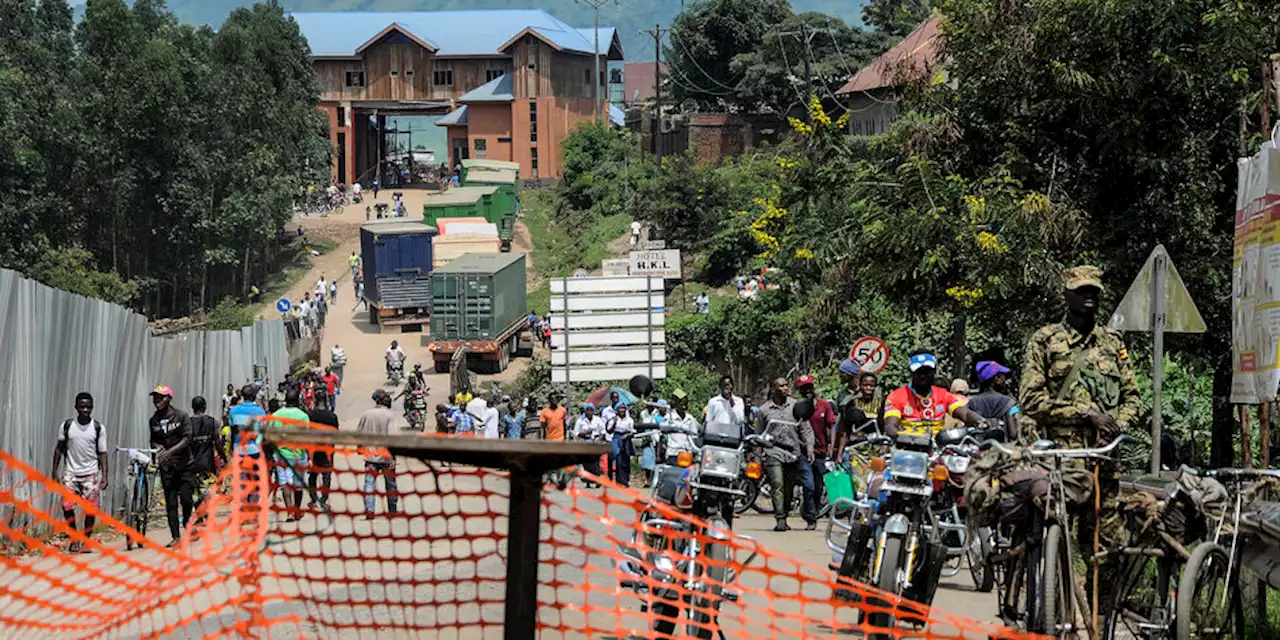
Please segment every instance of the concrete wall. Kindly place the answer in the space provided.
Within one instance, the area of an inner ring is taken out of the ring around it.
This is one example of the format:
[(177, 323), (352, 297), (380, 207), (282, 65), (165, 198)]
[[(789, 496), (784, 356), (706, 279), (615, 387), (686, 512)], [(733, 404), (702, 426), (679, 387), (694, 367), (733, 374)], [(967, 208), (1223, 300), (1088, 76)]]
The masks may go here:
[(756, 114), (740, 114), (711, 113), (707, 114), (691, 114), (686, 117), (688, 132), (688, 145), (701, 161), (717, 163), (725, 158), (739, 155), (759, 145), (762, 141), (777, 138), (786, 124), (775, 116)]
[[(478, 159), (482, 157), (477, 150), (479, 141), (483, 141), (486, 150), (483, 157), (490, 160), (512, 161), (512, 103), (473, 103), (468, 105), (468, 124), (466, 128), (471, 158)], [(521, 175), (525, 175), (522, 170)]]

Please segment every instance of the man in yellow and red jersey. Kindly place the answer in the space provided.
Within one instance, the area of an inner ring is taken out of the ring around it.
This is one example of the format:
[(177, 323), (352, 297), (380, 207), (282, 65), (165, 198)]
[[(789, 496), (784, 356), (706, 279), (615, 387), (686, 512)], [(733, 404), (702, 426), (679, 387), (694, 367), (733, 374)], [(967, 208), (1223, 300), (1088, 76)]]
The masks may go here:
[(909, 356), (909, 369), (911, 373), (911, 383), (895, 390), (886, 398), (884, 410), (884, 432), (892, 438), (900, 432), (909, 435), (932, 435), (943, 429), (945, 417), (949, 415), (972, 427), (982, 421), (977, 414), (965, 407), (965, 400), (934, 384), (937, 367), (937, 358), (927, 351), (916, 351)]

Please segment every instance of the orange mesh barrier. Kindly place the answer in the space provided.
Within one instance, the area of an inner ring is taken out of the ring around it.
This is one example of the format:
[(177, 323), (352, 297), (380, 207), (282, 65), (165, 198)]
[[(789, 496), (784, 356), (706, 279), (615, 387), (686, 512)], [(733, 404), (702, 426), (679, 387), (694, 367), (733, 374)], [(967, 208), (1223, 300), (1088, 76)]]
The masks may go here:
[[(507, 472), (400, 458), (390, 474), (374, 468), (375, 488), (366, 493), (367, 463), (354, 447), (336, 447), (331, 466), (314, 465), (316, 447), (301, 446), (313, 464), (271, 465), (237, 454), (223, 471), (219, 488), (198, 510), (178, 547), (165, 549), (169, 535), (164, 526), (152, 526), (146, 539), (5, 452), (0, 452), (0, 539), (6, 544), (0, 571), (0, 637), (197, 637), (324, 638), (379, 637), (486, 638), (503, 636), (507, 550), (508, 477)], [(543, 494), (537, 579), (538, 635), (544, 638), (710, 637), (747, 638), (814, 638), (872, 631), (878, 637), (949, 638), (1030, 637), (918, 606), (861, 585), (836, 585), (829, 570), (808, 565), (729, 531), (707, 531), (700, 523), (604, 479), (578, 474), (604, 486), (590, 490), (578, 481), (561, 490), (549, 484)], [(47, 510), (65, 498), (94, 514), (102, 525), (90, 541)], [(298, 471), (315, 472), (316, 492), (304, 490), (301, 510), (284, 509), (280, 483)], [(925, 623), (873, 629), (868, 625), (883, 612)], [(83, 542), (91, 553), (69, 554), (64, 548), (71, 541)], [(837, 588), (854, 593), (854, 603), (834, 598)], [(124, 552), (126, 539), (142, 548)], [(383, 486), (387, 477), (395, 478), (394, 491)], [(51, 528), (53, 536), (31, 533)]]

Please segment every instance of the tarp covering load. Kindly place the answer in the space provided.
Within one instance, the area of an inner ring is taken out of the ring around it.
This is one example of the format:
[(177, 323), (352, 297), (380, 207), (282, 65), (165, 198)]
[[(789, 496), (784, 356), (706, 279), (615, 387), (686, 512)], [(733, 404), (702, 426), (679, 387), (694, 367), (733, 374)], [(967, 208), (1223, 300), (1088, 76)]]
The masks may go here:
[[(185, 637), (199, 638), (424, 637), (490, 638), (502, 636), (510, 486), (507, 473), (461, 465), (400, 460), (390, 488), (381, 473), (369, 484), (364, 459), (386, 452), (338, 446), (334, 458), (333, 472), (331, 490), (321, 480), (314, 495), (303, 490), (302, 511), (291, 514), (277, 503), (282, 494), (272, 478), (288, 478), (295, 468), (271, 467), (254, 458), (236, 455), (222, 474), (224, 489), (203, 504), (175, 549), (132, 535), (141, 550), (122, 552), (129, 529), (6, 453), (0, 452), (0, 538), (7, 552), (0, 556), (0, 638)], [(644, 514), (697, 524), (633, 491), (592, 476), (604, 489), (548, 489), (543, 493), (536, 591), (538, 638), (654, 637), (655, 617), (621, 582), (630, 578), (618, 566), (640, 555), (648, 577), (672, 565), (662, 549), (648, 548)], [(929, 610), (861, 585), (843, 585), (859, 602), (836, 601), (832, 570), (806, 565), (733, 532), (687, 533), (705, 543), (727, 545), (732, 586), (737, 598), (718, 602), (717, 630), (734, 639), (842, 637), (867, 630), (864, 613), (886, 609), (867, 602), (886, 603), (899, 615), (928, 622), (924, 630), (905, 625), (886, 631), (886, 636), (922, 638), (1024, 638), (1029, 636)], [(41, 508), (51, 499), (72, 501), (94, 513), (105, 528), (88, 541)], [(37, 520), (57, 530), (60, 537), (40, 539), (27, 534)], [(62, 549), (71, 541), (83, 542), (92, 552), (72, 555)], [(325, 447), (280, 443), (281, 447), (315, 453)], [(687, 637), (683, 626), (670, 637)], [(679, 582), (665, 588), (685, 590)]]
[(1233, 403), (1256, 404), (1274, 400), (1280, 381), (1280, 366), (1276, 363), (1280, 347), (1280, 235), (1276, 232), (1280, 224), (1280, 152), (1273, 141), (1266, 141), (1257, 155), (1238, 161), (1238, 186), (1234, 233), (1232, 305), (1233, 319), (1233, 375), (1231, 397)]

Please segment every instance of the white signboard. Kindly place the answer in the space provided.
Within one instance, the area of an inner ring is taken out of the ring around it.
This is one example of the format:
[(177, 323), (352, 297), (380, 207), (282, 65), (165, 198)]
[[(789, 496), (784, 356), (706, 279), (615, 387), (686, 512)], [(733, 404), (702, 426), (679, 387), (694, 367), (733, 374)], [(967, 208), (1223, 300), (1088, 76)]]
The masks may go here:
[(602, 261), (602, 275), (608, 277), (626, 276), (630, 275), (630, 261), (627, 259), (606, 259)]
[(602, 276), (583, 278), (557, 278), (551, 280), (551, 348), (552, 382), (594, 382), (627, 380), (636, 375), (646, 375), (654, 379), (665, 379), (665, 324), (663, 279), (659, 277), (635, 276), (613, 277)]
[(648, 251), (661, 250), (665, 249), (665, 240), (648, 240), (640, 244), (642, 249)]
[(664, 249), (651, 251), (630, 251), (630, 275), (638, 275), (659, 276), (664, 278), (673, 279), (681, 279), (681, 270), (680, 251), (675, 249), (669, 250)]

